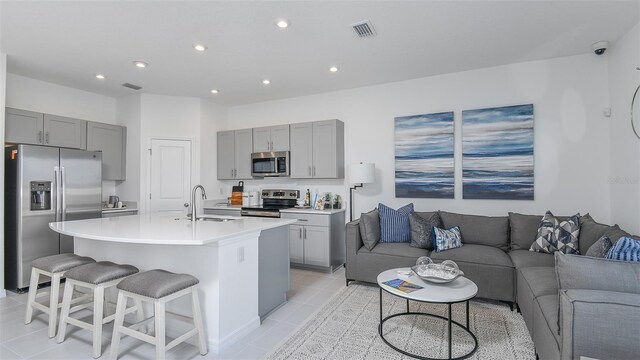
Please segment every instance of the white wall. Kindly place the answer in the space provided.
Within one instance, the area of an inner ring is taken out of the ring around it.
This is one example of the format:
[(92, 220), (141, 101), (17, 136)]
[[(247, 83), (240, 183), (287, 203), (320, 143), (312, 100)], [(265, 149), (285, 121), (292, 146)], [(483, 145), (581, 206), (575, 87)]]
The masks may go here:
[[(438, 209), (468, 213), (505, 215), (509, 211), (540, 214), (549, 209), (559, 214), (590, 213), (598, 220), (608, 222), (610, 218), (608, 175), (609, 169), (609, 121), (603, 115), (603, 109), (608, 107), (607, 70), (606, 59), (589, 54), (584, 55), (502, 66), (296, 98), (232, 107), (228, 108), (227, 129), (234, 129), (337, 118), (345, 122), (345, 164), (361, 162), (375, 162), (378, 176), (376, 183), (357, 190), (356, 201), (356, 214), (371, 209), (380, 201), (396, 207), (412, 201), (418, 209), (431, 210)], [(535, 201), (462, 200), (461, 181), (461, 110), (468, 109), (521, 104), (533, 103), (535, 115)], [(395, 198), (394, 181), (394, 117), (455, 110), (456, 129), (456, 200)], [(277, 184), (349, 194), (347, 180), (301, 181), (275, 179), (261, 188)], [(258, 186), (253, 182), (247, 182), (251, 186)]]
[[(6, 91), (6, 76), (7, 78), (6, 68), (7, 58), (5, 53), (0, 53), (0, 109), (4, 109), (5, 105)], [(4, 235), (2, 237), (2, 243), (0, 246), (0, 298), (6, 295), (4, 288)], [(4, 153), (0, 158), (0, 190), (0, 204), (4, 204)], [(0, 141), (4, 144), (5, 134), (4, 135), (5, 128), (5, 111), (0, 111)], [(4, 234), (4, 210), (4, 205), (0, 205), (0, 219), (3, 219), (0, 223), (0, 234)]]
[[(8, 73), (7, 78), (7, 85), (6, 106), (21, 109), (100, 122), (112, 124), (119, 124), (116, 115), (116, 99), (111, 97), (38, 80)], [(116, 181), (103, 181), (103, 201), (115, 192)]]
[(635, 69), (640, 66), (640, 24), (638, 24), (622, 38), (615, 42), (605, 55), (609, 57), (609, 84), (612, 113), (611, 120), (611, 151), (610, 178), (611, 206), (612, 222), (618, 223), (622, 228), (635, 234), (640, 234), (640, 140), (633, 134), (630, 122), (630, 107), (633, 93), (640, 84), (640, 71)]

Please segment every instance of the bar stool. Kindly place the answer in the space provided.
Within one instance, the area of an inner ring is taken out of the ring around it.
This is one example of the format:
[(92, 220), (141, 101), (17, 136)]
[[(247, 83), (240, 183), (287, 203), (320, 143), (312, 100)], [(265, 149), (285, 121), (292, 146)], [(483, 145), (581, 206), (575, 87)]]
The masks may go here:
[[(88, 257), (84, 257), (69, 253), (65, 253), (39, 258), (33, 261), (32, 266), (25, 318), (25, 324), (31, 323), (33, 316), (33, 310), (37, 309), (49, 315), (48, 324), (48, 334), (49, 338), (53, 338), (56, 334), (57, 309), (62, 305), (59, 302), (59, 294), (60, 282), (65, 272), (73, 268), (90, 263), (95, 263), (94, 259)], [(51, 278), (51, 283), (50, 290), (45, 290), (38, 293), (38, 287), (40, 274)], [(48, 307), (41, 303), (36, 301), (37, 298), (50, 294)]]
[[(119, 283), (116, 287), (119, 289), (111, 347), (110, 358), (115, 360), (118, 356), (118, 351), (121, 334), (128, 335), (156, 346), (156, 360), (164, 359), (167, 351), (197, 334), (200, 354), (204, 356), (208, 352), (201, 314), (197, 289), (198, 279), (188, 274), (178, 274), (156, 269), (131, 276)], [(128, 298), (140, 300), (154, 304), (154, 316), (128, 327), (124, 326), (123, 321), (126, 310), (126, 302)], [(180, 320), (187, 321), (194, 324), (194, 328), (165, 345), (165, 316), (172, 316)], [(165, 311), (166, 302), (191, 294), (192, 318)], [(149, 322), (154, 322), (155, 334), (151, 336), (132, 329), (136, 327), (146, 326)]]
[[(102, 261), (75, 267), (66, 273), (67, 278), (64, 291), (61, 316), (58, 332), (57, 342), (61, 343), (65, 339), (67, 323), (93, 332), (93, 358), (100, 357), (102, 349), (102, 326), (115, 318), (115, 314), (104, 317), (104, 290), (117, 285), (122, 279), (139, 271), (136, 267), (129, 265), (121, 265), (106, 261)], [(76, 286), (92, 290), (92, 301), (71, 307), (73, 291)], [(69, 316), (75, 312), (93, 306), (93, 320), (91, 324)], [(127, 313), (136, 312), (140, 322), (143, 318), (141, 302), (137, 302)]]

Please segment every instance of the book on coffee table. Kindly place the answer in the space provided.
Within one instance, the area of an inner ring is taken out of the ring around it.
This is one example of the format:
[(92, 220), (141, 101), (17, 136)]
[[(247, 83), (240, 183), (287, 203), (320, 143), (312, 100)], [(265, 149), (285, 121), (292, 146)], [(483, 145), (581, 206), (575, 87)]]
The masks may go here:
[(402, 292), (407, 294), (417, 290), (423, 289), (423, 287), (406, 281), (401, 279), (394, 279), (387, 281), (383, 282), (383, 284), (398, 290)]

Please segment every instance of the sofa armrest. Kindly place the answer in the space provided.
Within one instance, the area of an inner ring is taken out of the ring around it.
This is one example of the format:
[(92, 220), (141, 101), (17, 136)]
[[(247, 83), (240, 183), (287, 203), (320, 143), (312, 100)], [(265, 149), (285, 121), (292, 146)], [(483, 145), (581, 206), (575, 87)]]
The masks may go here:
[(594, 290), (570, 289), (559, 291), (560, 308), (561, 334), (561, 345), (562, 359), (578, 359), (582, 356), (600, 359), (637, 359), (640, 351), (640, 294)]
[(353, 221), (346, 224), (346, 244), (347, 256), (351, 254), (355, 255), (357, 251), (360, 247), (364, 246), (361, 235), (359, 226), (360, 220), (358, 219)]

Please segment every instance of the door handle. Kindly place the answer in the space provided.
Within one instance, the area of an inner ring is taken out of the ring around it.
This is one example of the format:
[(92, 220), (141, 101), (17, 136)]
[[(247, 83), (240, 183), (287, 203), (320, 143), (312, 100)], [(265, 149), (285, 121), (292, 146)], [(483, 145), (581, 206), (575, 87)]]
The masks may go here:
[(271, 148), (270, 141), (267, 141), (267, 150), (270, 150)]
[(61, 165), (60, 169), (61, 187), (62, 198), (61, 196), (61, 220), (66, 222), (66, 182), (65, 167)]
[(317, 167), (313, 166), (313, 170), (312, 175), (315, 176), (316, 174), (316, 168)]
[(307, 237), (307, 230), (305, 227), (303, 232), (304, 234), (304, 239), (308, 238)]
[(54, 170), (54, 184), (53, 188), (55, 189), (55, 220), (56, 222), (60, 221), (60, 215), (61, 211), (60, 200), (61, 202), (60, 196), (61, 196), (59, 187), (60, 183), (59, 178), (59, 167), (55, 165)]
[(303, 239), (303, 228), (300, 228), (300, 229), (299, 233), (300, 231), (299, 238), (302, 239)]
[(234, 169), (231, 169), (231, 176), (233, 179), (234, 175)]
[(38, 143), (42, 144), (43, 142), (43, 133), (41, 129), (38, 133)]
[(49, 142), (49, 132), (46, 132), (45, 135), (45, 143), (48, 144)]

